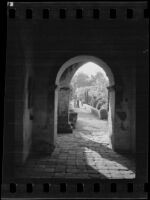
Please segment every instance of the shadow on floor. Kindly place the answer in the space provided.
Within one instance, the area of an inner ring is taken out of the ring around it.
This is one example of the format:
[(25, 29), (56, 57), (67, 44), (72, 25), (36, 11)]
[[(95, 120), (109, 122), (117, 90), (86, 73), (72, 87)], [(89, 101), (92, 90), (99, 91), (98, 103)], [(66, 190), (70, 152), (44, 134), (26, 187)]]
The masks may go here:
[[(133, 171), (134, 171), (133, 167), (135, 160), (131, 154), (124, 153), (123, 155), (123, 153), (121, 154), (117, 153), (110, 148), (109, 148), (106, 146), (102, 144), (89, 139), (87, 140), (85, 140), (82, 136), (79, 141), (83, 143), (83, 147), (86, 147), (91, 150), (94, 151), (100, 155), (101, 157), (110, 161), (113, 161), (119, 164), (120, 164), (125, 167), (132, 170)], [(84, 134), (84, 131), (83, 132)]]

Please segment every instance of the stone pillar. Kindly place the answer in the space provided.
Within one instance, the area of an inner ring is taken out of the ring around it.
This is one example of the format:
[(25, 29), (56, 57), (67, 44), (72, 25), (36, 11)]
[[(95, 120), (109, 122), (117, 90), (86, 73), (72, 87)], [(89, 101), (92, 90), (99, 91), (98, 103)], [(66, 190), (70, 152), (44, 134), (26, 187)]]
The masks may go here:
[(68, 115), (69, 107), (70, 92), (70, 88), (68, 87), (60, 87), (58, 93), (58, 133), (72, 133), (72, 129), (70, 124), (69, 121), (69, 113)]
[(56, 97), (57, 91), (58, 90), (56, 85), (51, 85), (49, 89), (48, 100), (48, 130), (51, 148), (50, 147), (50, 152), (52, 152), (54, 150), (56, 142), (57, 134), (57, 120), (56, 116), (57, 116), (55, 112), (56, 112), (57, 100), (57, 95)]
[(114, 85), (112, 86), (107, 87), (108, 91), (108, 132), (111, 143), (112, 148), (114, 149), (115, 144), (114, 139), (114, 125), (115, 109), (115, 87)]

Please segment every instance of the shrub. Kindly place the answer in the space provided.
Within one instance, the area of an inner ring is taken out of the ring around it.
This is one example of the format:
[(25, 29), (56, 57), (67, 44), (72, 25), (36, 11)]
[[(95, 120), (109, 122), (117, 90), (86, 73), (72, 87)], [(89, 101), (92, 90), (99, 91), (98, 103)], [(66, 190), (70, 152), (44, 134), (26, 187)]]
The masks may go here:
[(108, 118), (108, 113), (106, 109), (102, 108), (100, 111), (100, 118), (103, 120), (107, 120)]
[(101, 109), (103, 109), (107, 110), (108, 104), (104, 103), (103, 105), (102, 103)]

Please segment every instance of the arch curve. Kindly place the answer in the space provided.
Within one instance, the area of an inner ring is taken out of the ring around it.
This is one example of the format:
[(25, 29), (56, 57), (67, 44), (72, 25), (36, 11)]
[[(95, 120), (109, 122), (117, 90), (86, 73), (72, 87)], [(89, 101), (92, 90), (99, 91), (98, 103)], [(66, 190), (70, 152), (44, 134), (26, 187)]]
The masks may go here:
[(112, 86), (116, 85), (115, 84), (115, 82), (113, 74), (110, 68), (104, 61), (99, 58), (94, 56), (84, 55), (79, 55), (81, 56), (77, 56), (70, 59), (63, 64), (57, 74), (55, 84), (58, 85), (59, 85), (59, 82), (62, 75), (67, 68), (76, 63), (80, 63), (80, 62), (84, 63), (88, 62), (92, 62), (98, 65), (102, 68), (103, 68), (103, 69), (108, 77), (109, 81), (109, 85)]

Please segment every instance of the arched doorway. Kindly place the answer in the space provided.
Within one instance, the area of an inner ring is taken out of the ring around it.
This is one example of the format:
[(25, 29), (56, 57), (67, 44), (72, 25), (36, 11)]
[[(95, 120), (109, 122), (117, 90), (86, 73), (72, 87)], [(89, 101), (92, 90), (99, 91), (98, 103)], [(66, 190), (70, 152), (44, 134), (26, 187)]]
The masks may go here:
[[(109, 136), (111, 140), (111, 144), (113, 149), (114, 147), (114, 127), (115, 107), (115, 92), (114, 88), (115, 82), (113, 74), (110, 68), (105, 62), (98, 58), (94, 56), (81, 55), (83, 56), (78, 56), (70, 59), (62, 65), (57, 75), (55, 83), (57, 87), (56, 86), (55, 95), (55, 115), (54, 136), (54, 140), (56, 140), (57, 134), (59, 130), (58, 129), (58, 106), (60, 101), (61, 103), (62, 102), (64, 109), (62, 112), (64, 113), (62, 122), (65, 123), (67, 122), (67, 123), (68, 124), (62, 125), (66, 127), (66, 132), (72, 131), (71, 130), (68, 123), (68, 108), (69, 104), (68, 105), (69, 99), (70, 89), (69, 85), (72, 78), (77, 70), (84, 64), (90, 62), (92, 62), (96, 64), (102, 68), (105, 72), (109, 80), (108, 94), (109, 98), (109, 111), (108, 116), (109, 132)], [(61, 91), (61, 97), (57, 97), (60, 92), (61, 89), (62, 93)], [(62, 99), (59, 101), (59, 98)], [(64, 96), (64, 101), (63, 99)]]
[[(57, 87), (53, 84), (50, 92), (49, 97), (51, 101), (49, 101), (50, 106), (51, 110), (49, 112), (51, 115), (48, 122), (50, 125), (46, 130), (46, 134), (39, 134), (43, 136), (42, 137), (38, 146), (44, 148), (48, 146), (48, 151), (50, 145), (45, 145), (49, 138), (54, 147), (51, 153), (49, 152), (45, 154), (45, 151), (40, 154), (35, 158), (36, 162), (31, 162), (30, 166), (31, 170), (29, 176), (33, 176), (38, 177), (42, 170), (43, 172), (42, 176), (48, 178), (46, 177), (77, 178), (92, 178), (113, 179), (120, 178), (118, 179), (127, 178), (135, 178), (134, 162), (126, 157), (121, 155), (114, 151), (117, 143), (120, 141), (115, 138), (117, 133), (114, 129), (114, 125), (116, 129), (116, 125), (114, 122), (114, 118), (117, 119), (117, 112), (115, 118), (115, 94), (114, 87), (115, 83), (113, 74), (109, 66), (104, 62), (100, 59), (92, 56), (79, 56), (71, 59), (62, 65), (57, 75), (55, 83)], [(99, 134), (101, 138), (101, 132), (97, 132), (95, 139), (93, 136), (94, 135), (92, 131), (87, 134), (88, 132), (78, 131), (79, 135), (74, 132), (72, 134), (58, 134), (58, 107), (59, 99), (63, 104), (65, 109), (64, 110), (66, 114), (64, 122), (68, 122), (68, 118), (69, 94), (69, 84), (76, 71), (86, 63), (91, 62), (96, 64), (104, 70), (107, 75), (109, 79), (109, 85), (108, 89), (109, 97), (109, 111), (108, 115), (109, 133), (110, 143), (111, 141), (111, 147), (101, 140), (98, 139)], [(62, 97), (60, 100), (59, 97), (60, 88), (62, 91)], [(41, 163), (44, 163), (44, 168), (41, 167)], [(117, 99), (117, 88), (116, 90), (116, 101)], [(117, 83), (117, 75), (116, 77), (116, 85)], [(117, 108), (117, 101), (116, 103), (116, 110)], [(119, 131), (118, 133), (122, 137)]]

